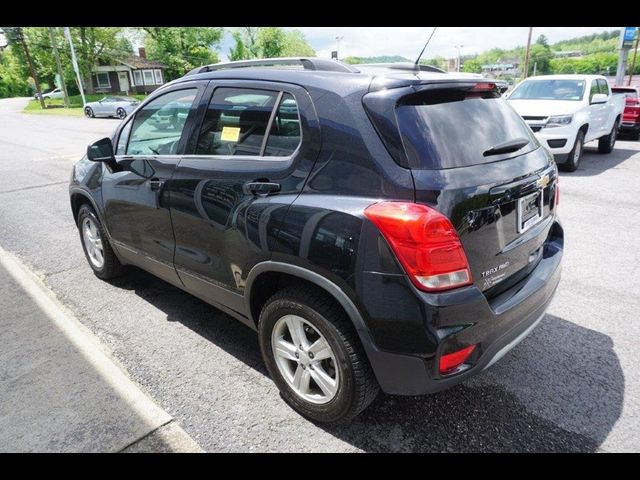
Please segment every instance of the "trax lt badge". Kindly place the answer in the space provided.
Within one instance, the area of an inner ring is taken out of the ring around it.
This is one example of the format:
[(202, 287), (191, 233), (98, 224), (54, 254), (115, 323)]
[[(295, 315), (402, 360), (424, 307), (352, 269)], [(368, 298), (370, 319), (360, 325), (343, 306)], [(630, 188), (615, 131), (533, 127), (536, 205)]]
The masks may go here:
[(504, 279), (507, 273), (503, 273), (496, 275), (495, 274), (508, 267), (510, 263), (508, 261), (481, 273), (481, 277), (482, 277), (485, 288), (489, 288), (495, 285)]

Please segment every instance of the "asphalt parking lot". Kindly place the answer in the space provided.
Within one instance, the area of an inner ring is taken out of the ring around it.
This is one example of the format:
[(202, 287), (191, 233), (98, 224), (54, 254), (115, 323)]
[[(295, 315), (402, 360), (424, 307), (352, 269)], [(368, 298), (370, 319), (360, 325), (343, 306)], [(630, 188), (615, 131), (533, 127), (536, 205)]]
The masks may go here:
[(352, 424), (339, 427), (319, 427), (298, 416), (281, 400), (262, 363), (256, 335), (240, 323), (182, 291), (139, 270), (108, 284), (97, 279), (87, 266), (70, 211), (67, 186), (73, 163), (81, 156), (87, 144), (112, 132), (118, 120), (30, 115), (21, 113), (23, 99), (0, 100), (0, 247), (16, 255), (38, 274), (67, 307), (105, 344), (137, 383), (206, 451), (582, 451), (640, 451), (640, 371), (636, 365), (640, 304), (640, 142), (620, 140), (611, 155), (598, 155), (594, 144), (588, 144), (578, 172), (561, 174), (560, 214), (566, 233), (563, 279), (546, 317), (530, 336), (489, 370), (462, 385), (429, 397), (395, 397), (382, 395)]

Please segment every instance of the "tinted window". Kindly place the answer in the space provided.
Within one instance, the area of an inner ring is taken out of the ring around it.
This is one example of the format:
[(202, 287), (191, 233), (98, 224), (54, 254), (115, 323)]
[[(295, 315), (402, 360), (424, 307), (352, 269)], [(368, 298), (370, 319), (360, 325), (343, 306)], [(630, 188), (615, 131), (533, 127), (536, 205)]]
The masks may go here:
[(604, 94), (608, 96), (610, 92), (609, 93), (609, 88), (608, 84), (605, 80), (601, 79), (598, 79), (597, 81), (599, 86), (599, 93)]
[[(497, 92), (474, 92), (459, 90), (440, 90), (414, 96), (407, 102), (397, 108), (397, 118), (409, 164), (421, 169), (439, 169), (461, 167), (497, 161), (526, 153), (537, 148), (538, 144), (531, 131), (521, 118)], [(524, 146), (515, 151), (493, 155), (484, 156), (489, 149), (517, 139), (525, 141)]]
[(590, 101), (592, 100), (593, 96), (594, 95), (600, 93), (599, 91), (599, 87), (596, 80), (593, 80), (591, 85), (590, 92)]
[(133, 122), (132, 130), (126, 153), (130, 155), (171, 155), (176, 153), (179, 141), (196, 94), (196, 89), (186, 89), (168, 93), (154, 99), (137, 112)]
[(264, 155), (267, 156), (289, 156), (295, 151), (300, 143), (301, 136), (300, 121), (296, 102), (293, 96), (288, 93), (284, 93), (275, 115), (270, 131)]
[(509, 98), (512, 100), (520, 99), (553, 100), (563, 100), (578, 101), (582, 99), (586, 82), (582, 80), (570, 80), (550, 79), (548, 80), (528, 80), (521, 83), (513, 92)]
[(240, 155), (259, 156), (269, 120), (279, 92), (235, 88), (217, 88), (214, 93), (201, 128), (196, 153), (203, 155), (222, 155), (229, 156)]

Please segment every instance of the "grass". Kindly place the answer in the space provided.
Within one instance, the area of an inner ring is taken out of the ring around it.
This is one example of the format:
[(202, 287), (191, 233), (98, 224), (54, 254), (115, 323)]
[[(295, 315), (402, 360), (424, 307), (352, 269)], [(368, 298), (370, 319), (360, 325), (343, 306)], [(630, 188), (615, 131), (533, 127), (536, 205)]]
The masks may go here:
[[(64, 108), (64, 99), (55, 99), (45, 100), (45, 104), (46, 108), (43, 110), (38, 100), (31, 100), (26, 106), (23, 111), (24, 113), (35, 114), (55, 115), (74, 116), (83, 116), (83, 108), (82, 99), (80, 95), (73, 96), (70, 96), (70, 108)], [(86, 101), (89, 102), (97, 101), (104, 98), (105, 94), (92, 94), (90, 95), (85, 95)], [(131, 96), (137, 99), (141, 100), (145, 98), (145, 95), (136, 94)]]

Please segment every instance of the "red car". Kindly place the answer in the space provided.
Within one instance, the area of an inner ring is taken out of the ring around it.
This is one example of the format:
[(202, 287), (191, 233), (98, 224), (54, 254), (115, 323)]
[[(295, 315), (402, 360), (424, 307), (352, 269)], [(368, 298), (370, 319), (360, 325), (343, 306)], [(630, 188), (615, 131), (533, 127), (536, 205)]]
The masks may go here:
[(623, 115), (623, 120), (620, 126), (620, 131), (630, 133), (636, 141), (640, 138), (640, 88), (632, 86), (621, 86), (619, 87), (612, 87), (612, 91), (614, 95), (624, 95), (626, 98), (625, 109)]

